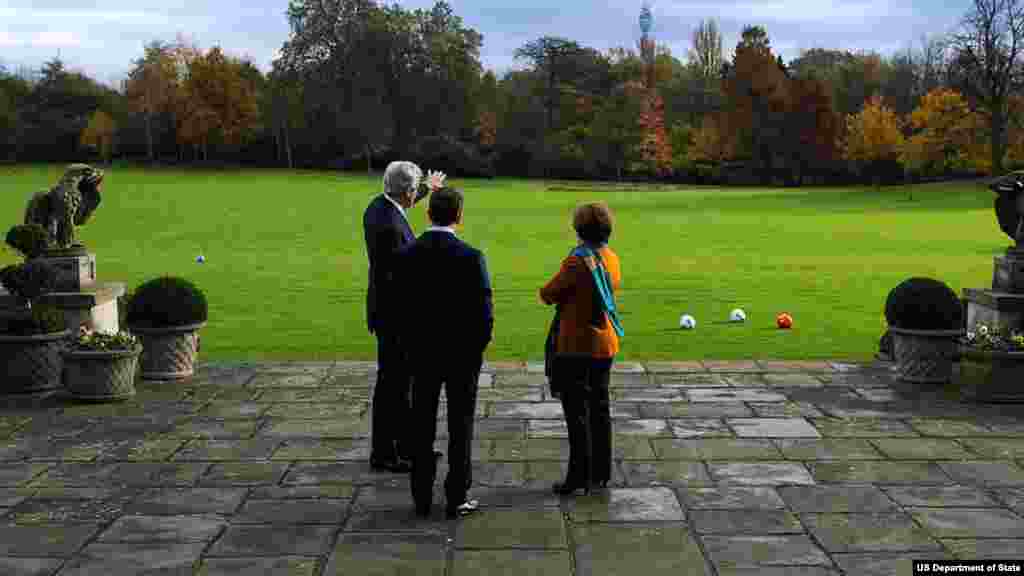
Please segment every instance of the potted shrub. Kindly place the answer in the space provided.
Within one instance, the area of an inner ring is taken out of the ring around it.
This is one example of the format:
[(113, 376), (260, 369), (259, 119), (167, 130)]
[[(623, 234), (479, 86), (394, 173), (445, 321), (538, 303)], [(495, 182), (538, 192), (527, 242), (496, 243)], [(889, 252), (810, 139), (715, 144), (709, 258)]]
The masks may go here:
[(1015, 402), (1024, 401), (1024, 333), (982, 323), (978, 323), (961, 341), (961, 362), (960, 385), (961, 397), (965, 399), (996, 402)]
[(953, 360), (957, 352), (957, 338), (963, 335), (963, 310), (961, 302), (953, 290), (940, 281), (928, 278), (910, 278), (897, 286), (890, 292), (886, 302), (885, 315), (892, 336), (895, 368), (901, 380), (912, 382), (928, 382), (939, 383), (951, 381)]
[(178, 379), (193, 375), (195, 358), (198, 351), (198, 330), (206, 324), (208, 307), (205, 295), (193, 283), (181, 278), (168, 276), (155, 278), (143, 283), (133, 291), (126, 307), (125, 323), (129, 330), (140, 338), (142, 343), (141, 370), (143, 379)]
[(83, 400), (99, 401), (128, 399), (135, 395), (134, 380), (142, 347), (137, 338), (128, 332), (124, 331), (113, 333), (91, 331), (83, 325), (80, 329), (78, 337), (72, 340), (63, 354), (64, 365), (63, 372), (64, 387), (72, 398)]
[(15, 299), (15, 306), (0, 317), (0, 361), (5, 367), (0, 393), (15, 394), (46, 394), (59, 389), (62, 364), (61, 352), (70, 331), (66, 329), (63, 312), (55, 307), (40, 304), (39, 299), (53, 289), (58, 277), (58, 271), (47, 263), (36, 258), (45, 248), (45, 243), (37, 242), (40, 230), (45, 235), (45, 230), (37, 226), (16, 226), (7, 234), (7, 243), (26, 258), (25, 262), (0, 269), (0, 283)]

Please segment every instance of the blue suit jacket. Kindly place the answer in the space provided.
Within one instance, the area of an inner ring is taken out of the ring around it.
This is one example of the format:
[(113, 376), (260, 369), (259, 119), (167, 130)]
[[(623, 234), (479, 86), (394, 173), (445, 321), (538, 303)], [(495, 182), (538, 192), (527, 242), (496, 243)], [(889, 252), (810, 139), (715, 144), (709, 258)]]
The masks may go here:
[(412, 359), (442, 363), (479, 362), (492, 337), (493, 323), (492, 291), (485, 259), (482, 252), (445, 231), (427, 231), (413, 243), (403, 246), (397, 253), (394, 271), (396, 284), (405, 287), (416, 287), (416, 298), (403, 298), (399, 306), (401, 312), (400, 333), (414, 343), (408, 347)]
[(389, 324), (389, 318), (393, 315), (392, 278), (392, 262), (394, 254), (399, 248), (414, 241), (415, 236), (409, 224), (395, 206), (382, 195), (378, 195), (370, 203), (364, 213), (363, 221), (364, 233), (369, 264), (369, 283), (367, 295), (367, 322), (369, 331), (373, 333)]

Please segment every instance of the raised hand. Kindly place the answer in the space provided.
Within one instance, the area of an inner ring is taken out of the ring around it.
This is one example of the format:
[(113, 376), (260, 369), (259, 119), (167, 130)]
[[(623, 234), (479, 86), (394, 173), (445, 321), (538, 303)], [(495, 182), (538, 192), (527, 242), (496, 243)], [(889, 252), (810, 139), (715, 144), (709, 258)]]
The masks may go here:
[(432, 190), (435, 190), (443, 187), (446, 176), (444, 173), (437, 171), (429, 171), (427, 177), (426, 182), (428, 187)]

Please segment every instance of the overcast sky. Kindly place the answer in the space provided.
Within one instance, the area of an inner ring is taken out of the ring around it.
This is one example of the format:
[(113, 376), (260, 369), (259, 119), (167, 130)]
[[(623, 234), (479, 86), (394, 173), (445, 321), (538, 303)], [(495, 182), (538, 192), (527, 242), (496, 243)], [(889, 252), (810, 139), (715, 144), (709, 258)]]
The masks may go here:
[[(58, 54), (70, 68), (81, 70), (103, 82), (114, 83), (123, 77), (146, 43), (157, 38), (171, 42), (179, 32), (203, 49), (219, 44), (226, 52), (250, 58), (265, 71), (290, 32), (284, 13), (288, 0), (218, 0), (214, 2), (146, 0), (1, 0), (0, 5), (0, 63), (13, 70), (20, 66), (37, 67)], [(742, 2), (717, 2), (713, 0), (655, 0), (651, 3), (654, 16), (653, 36), (683, 60), (693, 27), (702, 18), (717, 18), (724, 35), (727, 56), (744, 24), (761, 24), (767, 29), (773, 48), (788, 61), (805, 49), (817, 47), (877, 51), (886, 55), (920, 41), (922, 35), (946, 31), (955, 26), (970, 7), (971, 0), (746, 0)], [(512, 60), (513, 50), (530, 40), (545, 35), (566, 37), (601, 50), (617, 46), (635, 46), (640, 36), (638, 20), (640, 0), (452, 0), (448, 2), (465, 23), (483, 35), (482, 65), (498, 72), (523, 65)], [(406, 8), (429, 8), (434, 0), (408, 0), (397, 3)]]

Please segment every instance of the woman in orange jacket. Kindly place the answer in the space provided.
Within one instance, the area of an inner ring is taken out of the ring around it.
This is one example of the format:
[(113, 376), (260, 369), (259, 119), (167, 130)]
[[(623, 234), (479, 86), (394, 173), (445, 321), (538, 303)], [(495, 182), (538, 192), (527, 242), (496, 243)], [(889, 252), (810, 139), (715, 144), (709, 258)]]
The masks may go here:
[(612, 437), (609, 392), (610, 371), (622, 333), (614, 301), (614, 291), (620, 287), (621, 273), (618, 256), (606, 245), (612, 231), (612, 215), (604, 203), (590, 203), (577, 206), (572, 222), (580, 243), (562, 263), (559, 271), (539, 292), (544, 304), (557, 304), (556, 320), (549, 337), (550, 377), (552, 390), (561, 400), (569, 434), (570, 450), (569, 469), (565, 480), (552, 486), (555, 493), (567, 495), (582, 489), (586, 494), (594, 487), (604, 487), (611, 478)]

